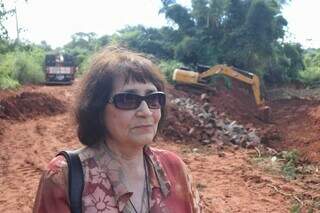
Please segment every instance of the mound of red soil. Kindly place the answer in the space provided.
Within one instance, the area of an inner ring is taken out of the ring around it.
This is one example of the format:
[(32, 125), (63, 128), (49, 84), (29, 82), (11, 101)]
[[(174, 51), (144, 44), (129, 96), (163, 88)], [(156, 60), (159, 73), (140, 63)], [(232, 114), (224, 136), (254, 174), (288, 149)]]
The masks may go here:
[(319, 135), (320, 131), (320, 101), (315, 101), (296, 99), (289, 100), (283, 100), (275, 101), (271, 103), (272, 113), (274, 123), (273, 130), (279, 132), (280, 140), (271, 142), (269, 145), (277, 149), (282, 150), (286, 150), (295, 149), (299, 150), (303, 160), (310, 162), (319, 163), (320, 161), (320, 139)]
[(252, 123), (256, 124), (261, 122), (257, 117), (258, 109), (254, 99), (254, 94), (253, 96), (252, 88), (242, 83), (237, 81), (233, 81), (231, 89), (227, 89), (223, 87), (218, 88), (218, 92), (214, 95), (210, 97), (210, 102), (216, 109), (217, 113), (224, 113), (233, 120), (236, 120), (243, 124)]
[(33, 118), (44, 115), (48, 116), (55, 115), (66, 112), (66, 107), (65, 103), (49, 95), (43, 93), (31, 92), (24, 92), (14, 96), (10, 96), (5, 98), (0, 101), (0, 118), (10, 120), (24, 120), (29, 118)]

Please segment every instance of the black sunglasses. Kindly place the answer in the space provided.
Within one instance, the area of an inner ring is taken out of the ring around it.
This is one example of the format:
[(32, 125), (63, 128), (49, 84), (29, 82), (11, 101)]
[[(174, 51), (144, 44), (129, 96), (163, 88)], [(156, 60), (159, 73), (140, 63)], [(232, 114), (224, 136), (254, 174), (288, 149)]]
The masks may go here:
[(166, 100), (166, 98), (165, 93), (161, 92), (155, 92), (142, 96), (133, 93), (129, 93), (123, 92), (125, 93), (120, 93), (116, 94), (112, 97), (111, 98), (108, 103), (113, 103), (116, 108), (126, 110), (131, 110), (136, 109), (140, 106), (142, 101), (145, 101), (150, 109), (159, 109), (165, 106)]

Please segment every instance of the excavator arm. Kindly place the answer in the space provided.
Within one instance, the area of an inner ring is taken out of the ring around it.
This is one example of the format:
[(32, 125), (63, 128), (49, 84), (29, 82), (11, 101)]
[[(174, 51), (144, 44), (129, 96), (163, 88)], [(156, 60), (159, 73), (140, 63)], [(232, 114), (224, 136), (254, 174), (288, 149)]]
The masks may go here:
[(215, 65), (208, 70), (204, 72), (199, 74), (198, 79), (203, 79), (214, 75), (219, 74), (225, 75), (251, 85), (255, 99), (255, 101), (258, 106), (262, 106), (264, 103), (263, 99), (261, 98), (260, 87), (260, 82), (258, 76), (252, 73), (238, 69), (234, 67), (230, 67), (223, 65)]

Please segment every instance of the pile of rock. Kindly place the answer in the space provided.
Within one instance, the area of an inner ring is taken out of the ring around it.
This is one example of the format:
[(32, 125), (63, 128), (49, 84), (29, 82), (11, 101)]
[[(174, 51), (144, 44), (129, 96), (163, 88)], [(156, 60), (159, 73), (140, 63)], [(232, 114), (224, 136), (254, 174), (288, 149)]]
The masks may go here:
[(197, 102), (189, 98), (176, 98), (171, 100), (168, 112), (168, 120), (163, 132), (165, 136), (166, 136), (177, 141), (191, 142), (199, 142), (203, 144), (218, 143), (232, 143), (244, 147), (254, 147), (260, 144), (260, 138), (256, 133), (256, 128), (247, 128), (234, 121), (229, 120), (224, 114), (217, 114), (214, 108), (208, 103), (205, 95), (201, 95), (201, 102)]

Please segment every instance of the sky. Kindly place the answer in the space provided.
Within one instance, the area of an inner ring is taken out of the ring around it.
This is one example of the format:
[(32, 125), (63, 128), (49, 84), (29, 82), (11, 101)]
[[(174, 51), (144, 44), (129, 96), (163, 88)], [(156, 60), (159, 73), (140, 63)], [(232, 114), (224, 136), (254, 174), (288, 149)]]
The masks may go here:
[[(71, 40), (71, 35), (77, 32), (94, 32), (99, 36), (112, 34), (128, 25), (131, 26), (141, 24), (148, 27), (160, 27), (168, 24), (163, 14), (157, 13), (161, 7), (161, 1), (159, 0), (61, 0), (28, 0), (27, 4), (24, 0), (3, 0), (8, 9), (13, 9), (15, 4), (17, 7), (18, 27), (23, 29), (20, 35), (21, 39), (39, 43), (44, 40), (53, 47), (63, 46)], [(320, 29), (319, 25), (320, 15), (320, 0), (292, 0), (291, 3), (283, 8), (283, 16), (287, 19), (288, 23), (287, 32), (286, 36), (289, 41), (301, 43), (304, 48), (314, 47), (315, 48), (320, 48)], [(14, 16), (8, 19), (7, 24), (10, 38), (16, 38), (16, 20)], [(177, 0), (178, 3), (186, 6), (190, 6), (190, 0)]]

